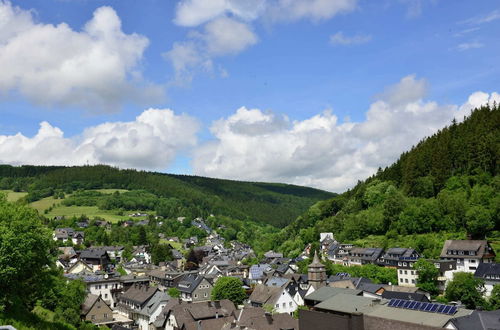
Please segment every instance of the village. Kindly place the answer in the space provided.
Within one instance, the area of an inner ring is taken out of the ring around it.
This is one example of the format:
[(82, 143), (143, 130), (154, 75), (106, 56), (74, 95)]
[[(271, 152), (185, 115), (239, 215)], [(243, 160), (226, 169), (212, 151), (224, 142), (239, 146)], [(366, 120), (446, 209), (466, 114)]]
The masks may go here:
[[(60, 247), (57, 263), (68, 280), (82, 280), (86, 285), (88, 294), (81, 310), (82, 319), (114, 329), (307, 329), (320, 329), (333, 326), (337, 329), (379, 329), (383, 328), (406, 329), (486, 329), (500, 318), (500, 311), (488, 311), (469, 309), (459, 300), (447, 304), (434, 301), (429, 292), (418, 287), (419, 275), (413, 266), (422, 257), (415, 249), (408, 247), (387, 248), (364, 248), (338, 242), (333, 233), (320, 233), (318, 238), (319, 250), (312, 251), (310, 243), (298, 258), (287, 258), (280, 252), (268, 251), (256, 262), (248, 263), (257, 257), (250, 246), (237, 241), (227, 242), (200, 218), (196, 218), (190, 224), (208, 233), (205, 239), (199, 239), (195, 236), (182, 240), (177, 237), (162, 237), (168, 242), (173, 260), (154, 264), (148, 246), (135, 246), (128, 261), (123, 256), (124, 246), (91, 246), (77, 251), (72, 246)], [(457, 273), (469, 273), (484, 282), (484, 296), (489, 297), (495, 284), (500, 284), (500, 264), (495, 264), (495, 252), (486, 240), (445, 240), (439, 259), (429, 261), (438, 271), (438, 289), (442, 293)], [(324, 264), (326, 260), (335, 264), (351, 267), (362, 267), (369, 264), (397, 270), (397, 283), (376, 283), (368, 278), (351, 276), (347, 273), (328, 275)], [(238, 279), (246, 298), (239, 304), (228, 299), (214, 300), (212, 292), (220, 279), (228, 277)], [(71, 228), (56, 228), (52, 238), (62, 244), (81, 246), (85, 241), (84, 232)], [(124, 226), (140, 226), (146, 224), (144, 220), (125, 222)], [(186, 251), (197, 258), (196, 268), (187, 260)], [(307, 272), (300, 273), (299, 263), (308, 263)]]

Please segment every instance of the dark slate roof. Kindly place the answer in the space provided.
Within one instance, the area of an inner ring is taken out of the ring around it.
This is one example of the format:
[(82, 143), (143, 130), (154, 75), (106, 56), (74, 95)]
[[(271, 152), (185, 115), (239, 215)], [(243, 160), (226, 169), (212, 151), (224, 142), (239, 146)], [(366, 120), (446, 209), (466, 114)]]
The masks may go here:
[(102, 258), (107, 257), (107, 251), (101, 248), (92, 248), (88, 249), (82, 250), (80, 252), (80, 258), (85, 259), (98, 259)]
[[(441, 252), (441, 258), (463, 258), (465, 257), (470, 258), (474, 258), (493, 257), (494, 253), (486, 240), (446, 240), (444, 244), (443, 248)], [(475, 251), (477, 255), (469, 255), (466, 253), (463, 255), (452, 254), (448, 254), (448, 251)]]
[(480, 278), (484, 280), (496, 280), (500, 281), (500, 264), (496, 263), (480, 263), (474, 275), (476, 278)]
[(363, 291), (375, 294), (379, 290), (384, 288), (384, 286), (380, 284), (368, 283), (364, 282), (360, 282), (357, 288), (359, 290), (363, 290)]
[(201, 282), (203, 280), (203, 276), (196, 274), (184, 274), (180, 279), (177, 284), (177, 288), (182, 292), (189, 293), (191, 294)]
[(475, 310), (469, 315), (451, 319), (450, 322), (459, 330), (468, 330), (472, 329), (477, 330), (496, 330), (500, 329), (500, 310), (490, 311), (479, 311)]
[[(298, 320), (295, 320), (293, 317), (286, 313), (276, 314), (271, 315), (271, 314), (265, 312), (262, 308), (254, 307), (246, 307), (236, 313), (237, 318), (238, 322), (238, 326), (244, 326), (250, 329), (268, 330), (285, 329), (298, 329)], [(229, 326), (227, 329), (231, 329)]]
[(394, 299), (411, 300), (421, 302), (430, 302), (428, 298), (423, 294), (419, 293), (402, 292), (394, 291), (384, 291), (382, 294), (382, 298), (389, 299)]

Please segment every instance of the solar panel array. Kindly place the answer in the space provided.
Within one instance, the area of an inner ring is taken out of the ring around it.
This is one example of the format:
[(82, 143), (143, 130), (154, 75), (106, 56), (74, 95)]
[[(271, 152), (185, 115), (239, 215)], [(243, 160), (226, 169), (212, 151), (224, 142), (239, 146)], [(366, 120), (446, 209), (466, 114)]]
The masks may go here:
[(414, 310), (429, 312), (451, 315), (456, 313), (458, 308), (455, 306), (451, 306), (442, 304), (422, 302), (413, 301), (409, 300), (397, 299), (391, 299), (388, 304), (389, 307), (393, 307)]

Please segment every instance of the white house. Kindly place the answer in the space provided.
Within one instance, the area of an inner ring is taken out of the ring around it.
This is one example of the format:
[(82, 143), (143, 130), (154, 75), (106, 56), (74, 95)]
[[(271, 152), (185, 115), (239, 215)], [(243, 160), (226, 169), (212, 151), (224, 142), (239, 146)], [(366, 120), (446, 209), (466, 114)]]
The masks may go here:
[(443, 260), (455, 260), (457, 263), (457, 271), (464, 272), (474, 273), (477, 269), (480, 263), (490, 263), (494, 261), (495, 257), (495, 253), (489, 244), (486, 240), (447, 240), (444, 244), (440, 257)]
[(261, 307), (265, 305), (268, 305), (273, 307), (277, 313), (287, 313), (291, 315), (298, 307), (297, 303), (284, 287), (272, 287), (264, 285), (257, 285), (251, 295), (249, 299), (250, 304), (255, 307)]

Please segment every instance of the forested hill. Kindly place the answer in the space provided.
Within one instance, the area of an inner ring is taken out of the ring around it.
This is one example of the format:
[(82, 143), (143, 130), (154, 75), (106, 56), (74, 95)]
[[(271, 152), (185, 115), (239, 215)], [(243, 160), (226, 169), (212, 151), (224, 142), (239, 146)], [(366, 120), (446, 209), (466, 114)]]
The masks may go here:
[[(121, 189), (145, 191), (158, 197), (155, 202), (176, 206), (180, 213), (171, 216), (205, 217), (211, 214), (227, 216), (243, 220), (248, 219), (281, 227), (286, 225), (316, 202), (333, 196), (335, 194), (311, 188), (285, 184), (245, 182), (190, 176), (177, 175), (131, 170), (123, 170), (103, 165), (74, 167), (38, 166), (20, 166), (0, 165), (0, 189), (9, 189), (28, 192), (27, 199), (31, 202), (47, 197), (62, 194), (70, 194), (79, 190), (104, 189)], [(158, 205), (153, 205), (148, 207), (154, 209)]]
[(297, 254), (305, 244), (317, 240), (319, 232), (333, 232), (339, 240), (352, 242), (362, 245), (377, 245), (381, 247), (403, 245), (416, 248), (432, 257), (436, 256), (444, 238), (463, 238), (470, 236), (477, 238), (500, 236), (496, 231), (500, 229), (500, 179), (498, 175), (500, 148), (500, 110), (497, 104), (476, 109), (461, 123), (453, 122), (432, 136), (423, 140), (409, 151), (402, 154), (398, 161), (357, 185), (352, 189), (331, 199), (317, 203), (295, 221), (272, 238), (272, 245), (290, 255)]

